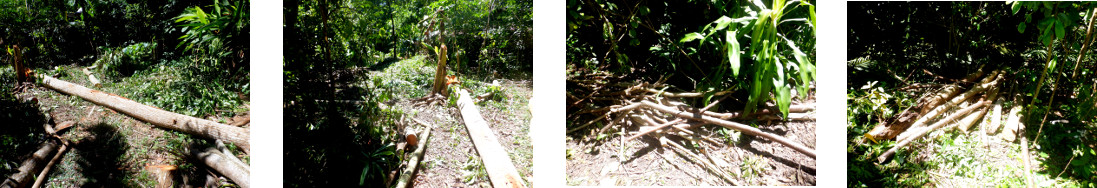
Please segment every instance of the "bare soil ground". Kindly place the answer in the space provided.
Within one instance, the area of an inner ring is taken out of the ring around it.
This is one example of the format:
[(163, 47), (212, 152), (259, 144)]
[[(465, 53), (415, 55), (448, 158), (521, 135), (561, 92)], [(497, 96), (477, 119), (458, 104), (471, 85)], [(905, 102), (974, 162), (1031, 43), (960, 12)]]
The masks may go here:
[[(731, 184), (670, 148), (661, 146), (658, 140), (650, 136), (644, 136), (639, 139), (623, 142), (624, 136), (615, 134), (600, 141), (592, 141), (598, 136), (592, 134), (570, 137), (567, 141), (567, 185), (661, 186), (666, 185), (683, 186), (710, 185), (715, 186)], [(779, 143), (746, 134), (742, 134), (738, 142), (729, 144), (726, 138), (717, 133), (718, 125), (706, 125), (690, 130), (696, 133), (725, 143), (718, 144), (703, 141), (691, 142), (677, 135), (666, 136), (677, 143), (695, 143), (693, 144), (681, 144), (693, 153), (727, 161), (726, 165), (714, 162), (727, 171), (732, 172), (728, 176), (748, 185), (815, 185), (816, 160)], [(810, 148), (816, 148), (815, 121), (799, 121), (785, 122), (774, 121), (770, 122), (758, 122), (759, 129), (782, 136), (801, 143)], [(637, 131), (635, 127), (631, 127), (629, 132)], [(814, 104), (813, 98), (808, 104)]]

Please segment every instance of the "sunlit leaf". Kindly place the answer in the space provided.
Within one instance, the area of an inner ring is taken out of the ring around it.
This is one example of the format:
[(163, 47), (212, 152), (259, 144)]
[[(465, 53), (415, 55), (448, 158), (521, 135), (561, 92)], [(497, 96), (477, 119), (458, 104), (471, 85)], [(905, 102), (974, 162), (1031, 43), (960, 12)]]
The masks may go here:
[(692, 32), (694, 33), (689, 33), (684, 36), (679, 42), (682, 43), (688, 42), (699, 39), (702, 39), (703, 37), (700, 33)]
[(740, 61), (741, 60), (740, 55), (740, 45), (736, 38), (736, 31), (730, 30), (726, 31), (727, 47), (728, 51), (727, 52), (730, 65), (734, 76), (738, 77), (741, 66)]

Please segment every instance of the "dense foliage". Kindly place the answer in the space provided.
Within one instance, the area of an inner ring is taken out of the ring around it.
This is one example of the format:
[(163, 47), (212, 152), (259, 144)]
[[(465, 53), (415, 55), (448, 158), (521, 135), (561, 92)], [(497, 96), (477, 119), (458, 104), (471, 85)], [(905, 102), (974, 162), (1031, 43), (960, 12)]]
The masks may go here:
[[(1048, 178), (1065, 177), (1071, 182), (1087, 185), (1094, 182), (1095, 155), (1093, 130), (1097, 130), (1097, 124), (1093, 123), (1097, 98), (1094, 85), (1097, 81), (1092, 54), (1092, 20), (1097, 4), (1089, 2), (904, 2), (850, 2), (848, 17), (848, 71), (849, 111), (847, 137), (850, 141), (848, 161), (851, 170), (848, 181), (850, 186), (924, 186), (927, 182), (927, 170), (970, 159), (962, 157), (943, 161), (921, 159), (887, 165), (873, 165), (873, 158), (891, 146), (891, 141), (875, 145), (858, 144), (864, 134), (881, 120), (888, 118), (909, 106), (922, 95), (922, 90), (898, 89), (917, 84), (947, 84), (981, 67), (985, 70), (1000, 69), (1008, 73), (1001, 90), (1022, 95), (1023, 100), (1007, 103), (1025, 107), (1023, 121), (1027, 127), (1026, 137), (1030, 138), (1038, 160), (1042, 161), (1039, 174)], [(964, 138), (954, 136), (941, 139), (947, 148)], [(1001, 185), (1019, 185), (1016, 178), (994, 183)], [(944, 159), (951, 155), (947, 152), (940, 156)]]
[[(285, 56), (283, 67), (284, 84), (285, 144), (284, 159), (286, 176), (284, 181), (288, 187), (335, 186), (382, 186), (401, 160), (393, 145), (397, 138), (396, 122), (401, 120), (401, 112), (385, 107), (384, 102), (395, 101), (393, 91), (403, 91), (423, 95), (422, 89), (430, 87), (426, 77), (416, 77), (413, 84), (424, 88), (386, 88), (397, 84), (378, 78), (364, 78), (365, 71), (384, 69), (401, 59), (429, 56), (446, 55), (452, 61), (446, 65), (451, 72), (481, 76), (496, 73), (506, 76), (530, 77), (532, 67), (532, 1), (524, 0), (437, 1), (429, 0), (397, 1), (381, 0), (323, 0), (319, 1), (285, 1), (283, 5)], [(437, 54), (436, 48), (442, 45), (448, 46), (449, 54)], [(347, 100), (359, 102), (351, 103), (334, 102)], [(381, 88), (365, 88), (368, 84)]]
[[(687, 91), (703, 92), (733, 90), (746, 90), (746, 111), (753, 111), (761, 104), (770, 101), (775, 102), (785, 114), (793, 96), (806, 97), (814, 80), (815, 30), (815, 12), (814, 1), (676, 1), (672, 2), (592, 0), (587, 1), (572, 0), (568, 1), (567, 36), (569, 69), (576, 73), (588, 71), (606, 71), (630, 76), (653, 82), (665, 78), (666, 82)], [(710, 95), (703, 100), (706, 105), (711, 99)], [(791, 90), (799, 90), (797, 95)]]

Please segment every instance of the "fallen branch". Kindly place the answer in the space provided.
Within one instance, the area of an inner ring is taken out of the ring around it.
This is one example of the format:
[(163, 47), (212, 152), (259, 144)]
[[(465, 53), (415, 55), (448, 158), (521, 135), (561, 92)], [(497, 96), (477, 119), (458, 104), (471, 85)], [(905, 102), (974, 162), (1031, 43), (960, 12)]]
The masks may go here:
[(147, 122), (161, 128), (165, 128), (203, 137), (216, 139), (235, 144), (246, 152), (250, 152), (250, 143), (249, 145), (250, 132), (248, 129), (226, 125), (212, 121), (170, 112), (146, 105), (115, 95), (92, 89), (43, 75), (38, 75), (42, 80), (42, 84), (48, 88), (70, 95), (77, 96), (95, 104), (107, 107), (142, 121)]
[(696, 161), (701, 166), (706, 169), (710, 172), (725, 180), (733, 185), (742, 185), (738, 181), (727, 176), (729, 173), (724, 171), (717, 166), (713, 164), (708, 162), (698, 155), (691, 152), (684, 147), (676, 143), (665, 138), (661, 138), (661, 142), (671, 146), (675, 151), (680, 153), (687, 157), (692, 158), (691, 161)]
[(923, 136), (932, 131), (942, 127), (952, 121), (969, 113), (974, 110), (984, 106), (990, 102), (984, 101), (972, 105), (964, 109), (960, 110), (953, 114), (941, 120), (930, 126), (926, 129), (916, 132), (911, 136), (905, 139), (900, 140), (895, 146), (890, 149), (879, 156), (878, 161), (881, 163), (885, 163), (898, 149), (909, 145), (912, 141), (917, 139)]
[(57, 139), (61, 142), (61, 146), (57, 153), (54, 156), (46, 165), (38, 175), (32, 187), (33, 188), (37, 188), (41, 186), (52, 167), (56, 164), (69, 149), (70, 143), (68, 140), (61, 137), (57, 134), (58, 131), (65, 128), (71, 127), (74, 122), (70, 121), (66, 121), (58, 124), (56, 129), (52, 127), (47, 124), (43, 124), (48, 134)]
[(11, 176), (0, 185), (0, 188), (9, 188), (26, 187), (30, 181), (33, 173), (43, 166), (39, 165), (42, 161), (45, 161), (53, 151), (57, 149), (58, 144), (51, 141), (47, 141), (41, 144), (40, 148), (31, 155), (30, 158), (26, 159), (18, 169), (18, 173)]
[(192, 153), (196, 158), (222, 175), (228, 178), (241, 187), (250, 187), (250, 183), (249, 179), (250, 173), (249, 167), (237, 159), (230, 153), (224, 153), (219, 149), (215, 147), (211, 147), (199, 152)]
[(459, 108), (468, 133), (484, 165), (493, 186), (498, 187), (526, 187), (513, 164), (505, 149), (501, 147), (495, 135), (481, 115), (478, 109), (466, 90), (458, 90), (458, 99), (457, 104)]
[(643, 101), (639, 103), (647, 107), (666, 113), (672, 114), (676, 116), (710, 123), (737, 130), (751, 135), (760, 136), (777, 142), (789, 147), (813, 158), (816, 157), (814, 150), (806, 147), (781, 136), (765, 132), (764, 132), (759, 129), (742, 124), (693, 113), (679, 111), (669, 107), (653, 103), (649, 101)]
[[(653, 88), (646, 88), (644, 91), (651, 93), (659, 94), (665, 97), (685, 98), (704, 97), (706, 93), (693, 93), (691, 92), (675, 93), (656, 90)], [(719, 96), (734, 93), (733, 91), (717, 91), (712, 93), (713, 96)]]
[[(409, 187), (414, 182), (411, 182), (415, 176), (415, 173), (417, 173), (417, 168), (425, 153), (428, 144), (432, 126), (428, 125), (422, 133), (421, 140), (415, 150), (411, 154), (411, 156), (408, 160), (407, 168), (404, 169), (397, 181), (396, 188), (404, 188)], [(427, 125), (424, 123), (418, 121), (420, 120), (414, 120), (422, 124)]]

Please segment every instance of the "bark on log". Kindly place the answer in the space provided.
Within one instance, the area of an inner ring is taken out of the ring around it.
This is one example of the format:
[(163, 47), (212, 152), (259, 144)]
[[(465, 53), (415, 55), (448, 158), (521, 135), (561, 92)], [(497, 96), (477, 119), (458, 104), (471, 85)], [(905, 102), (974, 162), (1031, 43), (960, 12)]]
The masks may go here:
[(216, 139), (235, 144), (246, 152), (250, 154), (250, 146), (249, 142), (250, 134), (250, 130), (243, 128), (230, 126), (212, 121), (188, 116), (167, 111), (146, 105), (115, 95), (96, 90), (90, 89), (82, 86), (43, 75), (39, 75), (42, 79), (42, 84), (48, 88), (70, 95), (77, 96), (95, 104), (107, 107), (137, 119), (154, 125), (158, 127), (179, 131), (202, 137)]
[(775, 141), (813, 158), (816, 157), (814, 150), (781, 136), (761, 131), (759, 129), (742, 124), (737, 123), (699, 114), (679, 111), (669, 107), (661, 105), (648, 101), (643, 101), (639, 104), (666, 113), (672, 114), (679, 117), (703, 121), (714, 124), (733, 129), (752, 135), (759, 136)]
[(506, 151), (499, 143), (495, 135), (481, 115), (467, 91), (463, 90), (458, 90), (458, 106), (470, 137), (482, 161), (490, 179), (494, 187), (526, 187), (521, 177), (512, 162)]
[(891, 159), (889, 158), (896, 153), (898, 149), (907, 146), (915, 140), (923, 136), (932, 131), (940, 128), (952, 121), (988, 104), (988, 100), (983, 102), (980, 102), (973, 105), (964, 109), (960, 110), (953, 114), (941, 120), (930, 126), (926, 129), (922, 129), (918, 132), (914, 133), (909, 137), (905, 139), (901, 140), (893, 147), (879, 156), (878, 162), (884, 163)]
[(211, 147), (199, 152), (192, 153), (193, 155), (207, 166), (209, 166), (220, 174), (228, 178), (241, 187), (250, 187), (249, 176), (250, 178), (250, 173), (249, 166), (243, 165), (244, 163), (230, 154), (224, 153), (219, 149), (215, 147)]
[(408, 165), (401, 174), (396, 184), (396, 188), (406, 188), (413, 184), (414, 177), (417, 172), (417, 168), (420, 162), (423, 158), (427, 147), (429, 143), (429, 137), (432, 129), (428, 125), (423, 132), (421, 138), (417, 146), (416, 150), (411, 153), (411, 156), (408, 160)]
[(1004, 102), (1004, 97), (1000, 97), (994, 102), (992, 110), (990, 115), (990, 121), (989, 125), (985, 129), (986, 134), (991, 135), (995, 134), (1001, 126), (1002, 122), (1002, 105)]
[(1022, 103), (1019, 96), (1015, 96), (1015, 100), (1013, 106), (1008, 114), (1008, 117), (1006, 121), (1005, 129), (1002, 134), (1003, 138), (1008, 141), (1011, 142), (1015, 141), (1017, 137), (1016, 137), (1019, 131), (1023, 126), (1019, 119), (1021, 119), (1020, 112), (1023, 110)]
[(34, 176), (35, 172), (44, 166), (40, 164), (49, 159), (51, 153), (57, 149), (58, 144), (52, 141), (46, 141), (41, 145), (39, 150), (35, 151), (29, 158), (25, 160), (19, 168), (17, 173), (11, 176), (4, 181), (3, 184), (0, 184), (0, 188), (15, 188), (26, 187)]
[(942, 114), (944, 112), (952, 108), (974, 96), (985, 91), (989, 87), (996, 84), (998, 79), (998, 71), (996, 70), (991, 73), (982, 81), (969, 90), (953, 98), (947, 102), (942, 105), (934, 107), (932, 110), (925, 114), (911, 125), (911, 127), (916, 127), (927, 126), (925, 125)]

